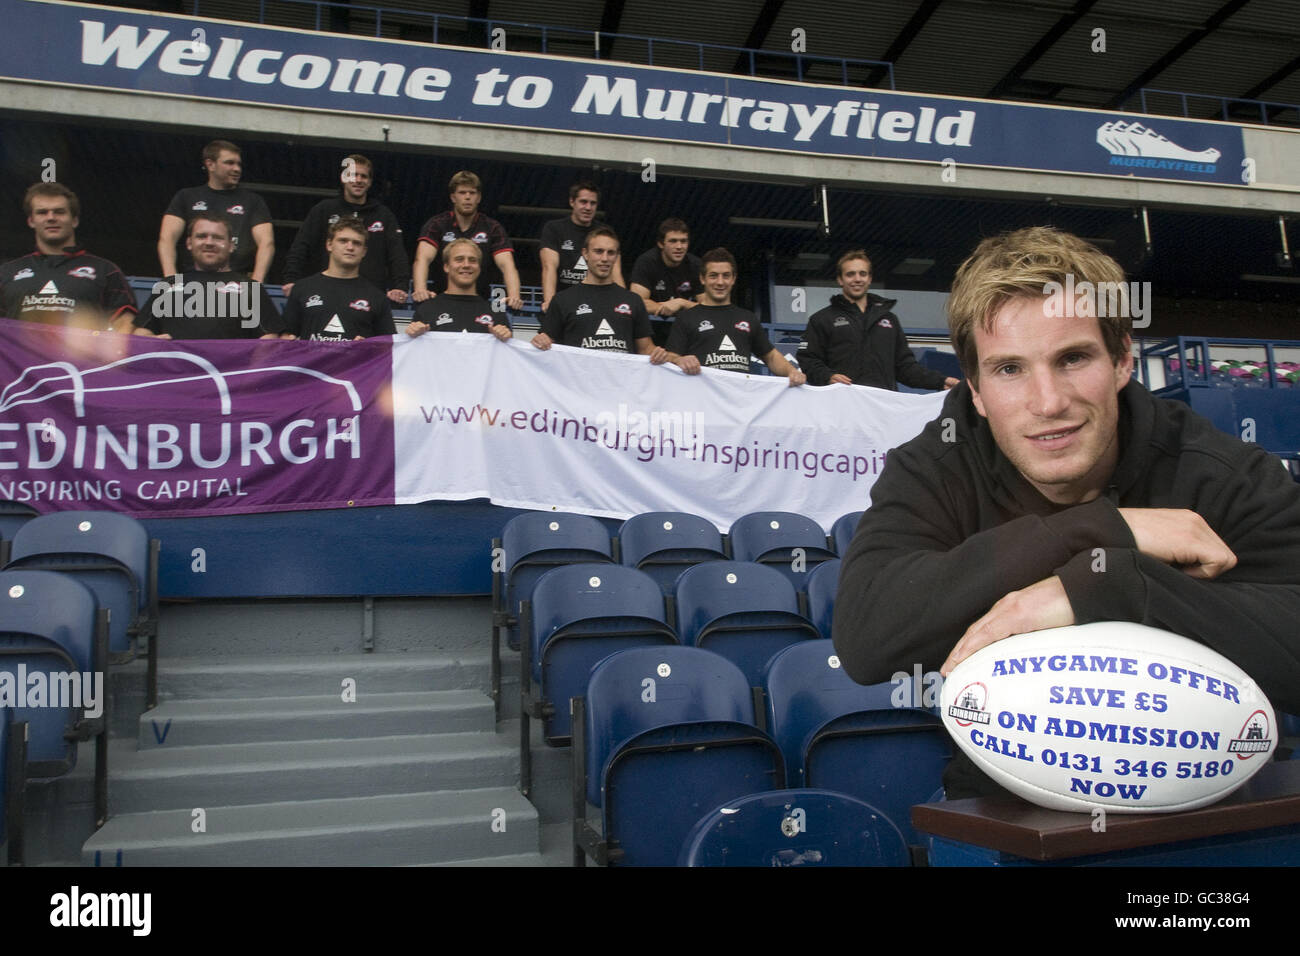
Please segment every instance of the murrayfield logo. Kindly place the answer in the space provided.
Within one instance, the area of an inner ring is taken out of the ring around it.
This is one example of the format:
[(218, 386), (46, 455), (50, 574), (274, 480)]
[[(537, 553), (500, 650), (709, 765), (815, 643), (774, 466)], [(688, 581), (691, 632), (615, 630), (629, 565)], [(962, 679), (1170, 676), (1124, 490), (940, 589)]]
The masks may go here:
[(1111, 165), (1163, 170), (1172, 170), (1213, 174), (1221, 154), (1220, 150), (1212, 147), (1197, 151), (1182, 147), (1155, 131), (1136, 122), (1112, 121), (1097, 127), (1096, 142), (1112, 154)]

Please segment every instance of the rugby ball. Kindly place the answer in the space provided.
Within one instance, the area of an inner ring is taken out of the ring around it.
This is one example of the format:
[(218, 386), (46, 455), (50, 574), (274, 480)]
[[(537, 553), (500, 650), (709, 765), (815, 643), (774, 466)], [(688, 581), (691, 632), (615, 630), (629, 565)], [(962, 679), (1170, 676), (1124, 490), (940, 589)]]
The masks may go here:
[(1121, 622), (1101, 622), (1016, 635), (983, 648), (957, 666), (943, 684), (940, 701), (942, 721), (960, 748), (993, 780), (1024, 799), (1051, 809), (1090, 812), (1100, 806), (1111, 812), (1162, 812), (1194, 809), (1217, 801), (1239, 787), (1270, 760), (1278, 737), (1273, 707), (1249, 676), (1220, 654), (1192, 640), (1143, 625)]

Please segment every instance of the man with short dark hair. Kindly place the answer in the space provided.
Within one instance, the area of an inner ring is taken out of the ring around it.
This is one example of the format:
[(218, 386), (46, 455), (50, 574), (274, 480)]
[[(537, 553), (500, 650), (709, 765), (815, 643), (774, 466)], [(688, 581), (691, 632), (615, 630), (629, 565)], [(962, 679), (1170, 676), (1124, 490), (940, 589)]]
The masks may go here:
[[(591, 181), (581, 181), (570, 187), (568, 201), (572, 211), (568, 218), (548, 221), (543, 228), (539, 255), (542, 267), (543, 311), (547, 310), (553, 297), (561, 290), (582, 284), (587, 273), (588, 263), (582, 252), (588, 233), (593, 229), (600, 197), (600, 189)], [(616, 285), (624, 286), (620, 260), (615, 260), (610, 280)]]
[(731, 303), (731, 295), (736, 280), (737, 264), (731, 253), (723, 247), (706, 252), (701, 265), (702, 302), (676, 318), (667, 343), (668, 359), (689, 375), (698, 374), (702, 367), (749, 373), (751, 355), (757, 355), (768, 367), (773, 375), (787, 377), (790, 387), (805, 383), (805, 374), (790, 363), (772, 344), (755, 314)]
[(661, 364), (669, 358), (666, 350), (653, 344), (648, 317), (639, 297), (615, 284), (613, 280), (614, 267), (619, 257), (619, 240), (614, 230), (607, 226), (598, 226), (589, 232), (580, 249), (588, 267), (582, 284), (570, 287), (555, 296), (543, 317), (540, 331), (531, 341), (535, 347), (546, 351), (554, 343), (591, 349), (647, 354), (653, 364)]
[(230, 221), (218, 213), (196, 216), (189, 224), (186, 246), (194, 262), (194, 269), (158, 282), (140, 315), (136, 317), (136, 334), (173, 339), (207, 339), (276, 338), (262, 326), (268, 317), (276, 315), (276, 309), (263, 284), (250, 280), (248, 275), (229, 269), (233, 247)]
[(478, 245), (471, 239), (455, 239), (443, 247), (441, 256), (447, 280), (446, 292), (417, 304), (414, 319), (406, 327), (407, 334), (416, 337), (430, 331), (440, 332), (491, 333), (501, 341), (507, 341), (513, 336), (508, 319), (504, 314), (493, 315), (489, 302), (477, 294), (476, 287), (480, 272), (482, 254)]
[(696, 306), (697, 297), (703, 290), (700, 282), (701, 264), (699, 258), (689, 253), (689, 230), (685, 222), (678, 218), (668, 218), (660, 224), (658, 230), (657, 248), (646, 251), (635, 262), (631, 273), (629, 290), (641, 296), (649, 314), (669, 317)]
[(173, 197), (162, 218), (158, 243), (158, 253), (163, 277), (176, 274), (176, 246), (186, 231), (189, 221), (201, 213), (220, 213), (234, 223), (232, 267), (236, 271), (250, 273), (255, 281), (264, 282), (274, 257), (274, 235), (270, 212), (264, 200), (257, 194), (239, 186), (242, 173), (242, 151), (235, 144), (222, 140), (214, 140), (206, 145), (202, 153), (203, 165), (207, 178), (204, 185), (181, 189)]
[(518, 310), (522, 308), (520, 280), (507, 233), (500, 223), (478, 211), (482, 196), (480, 179), (475, 173), (463, 170), (453, 175), (448, 186), (452, 209), (432, 216), (421, 228), (413, 269), (413, 298), (418, 304), (435, 295), (428, 287), (429, 267), (442, 245), (461, 238), (473, 241), (490, 256), (501, 272), (506, 290), (506, 306)]
[(379, 201), (368, 198), (373, 182), (373, 163), (364, 155), (352, 154), (343, 159), (341, 177), (341, 195), (317, 203), (308, 213), (293, 242), (285, 261), (282, 289), (286, 297), (291, 294), (293, 284), (302, 276), (321, 271), (327, 264), (325, 245), (327, 229), (341, 218), (352, 216), (360, 218), (369, 235), (366, 256), (361, 265), (361, 275), (387, 292), (389, 300), (400, 305), (407, 301), (410, 271), (400, 225), (392, 211)]
[(953, 387), (959, 380), (920, 365), (911, 351), (900, 322), (891, 310), (897, 300), (886, 299), (869, 292), (872, 273), (870, 260), (863, 250), (854, 250), (841, 256), (837, 264), (837, 280), (842, 292), (831, 297), (831, 305), (810, 317), (796, 358), (812, 385), (855, 384), (896, 390), (899, 382), (913, 388), (936, 389)]
[[(843, 563), (834, 612), (833, 639), (846, 673), (860, 683), (884, 682), (916, 665), (946, 673), (977, 650), (1014, 634), (1107, 620), (1136, 622), (1190, 637), (1226, 656), (1253, 677), (1279, 710), (1300, 713), (1300, 489), (1275, 456), (1222, 432), (1181, 403), (1157, 398), (1132, 378), (1131, 317), (1122, 302), (1115, 315), (1081, 290), (1128, 287), (1118, 264), (1082, 239), (1039, 226), (985, 240), (958, 271), (948, 305), (950, 336), (966, 377), (918, 437), (891, 451)], [(1000, 789), (959, 752), (944, 777), (949, 799), (995, 793)], [(1063, 288), (1081, 289), (1076, 299), (1062, 298)]]
[(342, 342), (395, 334), (396, 330), (389, 302), (383, 291), (360, 275), (360, 265), (365, 256), (368, 233), (360, 218), (341, 218), (329, 227), (326, 249), (329, 254), (329, 264), (326, 270), (297, 282), (286, 303), (283, 315), (269, 323), (268, 331), (277, 332), (284, 338), (295, 338), (316, 341)]
[(7, 318), (54, 324), (63, 324), (130, 332), (136, 302), (123, 273), (113, 262), (85, 251), (75, 242), (80, 210), (78, 198), (69, 188), (59, 183), (37, 183), (27, 189), (22, 202), (28, 225), (33, 231), (37, 251), (0, 265), (0, 309)]

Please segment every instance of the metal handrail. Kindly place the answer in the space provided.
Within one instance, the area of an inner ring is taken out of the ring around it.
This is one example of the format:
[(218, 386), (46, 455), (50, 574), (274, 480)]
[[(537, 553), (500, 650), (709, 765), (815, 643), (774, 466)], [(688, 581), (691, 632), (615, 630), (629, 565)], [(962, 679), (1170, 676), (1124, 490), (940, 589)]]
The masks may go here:
[[(1142, 113), (1151, 113), (1147, 101), (1147, 94), (1176, 97), (1181, 105), (1183, 117), (1191, 118), (1189, 101), (1195, 99), (1219, 103), (1219, 119), (1226, 122), (1233, 122), (1229, 115), (1229, 104), (1243, 104), (1258, 107), (1261, 125), (1275, 125), (1269, 114), (1270, 109), (1279, 112), (1294, 111), (1300, 123), (1300, 105), (1294, 104), (1235, 97), (1225, 97), (1208, 94), (1191, 93), (1144, 87), (1139, 90), (1139, 100)], [(1294, 123), (1276, 125), (1295, 125)]]

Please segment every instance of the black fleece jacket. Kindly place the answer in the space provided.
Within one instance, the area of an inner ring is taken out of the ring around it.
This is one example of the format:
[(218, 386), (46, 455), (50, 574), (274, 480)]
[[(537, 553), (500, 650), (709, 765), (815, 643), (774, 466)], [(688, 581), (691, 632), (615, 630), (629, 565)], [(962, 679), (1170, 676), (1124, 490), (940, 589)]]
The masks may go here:
[[(973, 410), (967, 383), (952, 389), (939, 416), (918, 437), (891, 452), (843, 563), (834, 615), (834, 642), (845, 669), (859, 683), (881, 682), (919, 662), (925, 670), (936, 670), (967, 628), (1005, 594), (1059, 574), (1079, 625), (1104, 620), (1132, 621), (1178, 633), (1215, 649), (1251, 675), (1280, 711), (1300, 713), (1300, 487), (1273, 455), (1224, 433), (1182, 403), (1156, 398), (1134, 381), (1120, 392), (1120, 459), (1105, 494), (1086, 504), (1058, 507), (1043, 497), (999, 451), (985, 420)], [(1118, 507), (1187, 509), (1198, 512), (1238, 557), (1236, 567), (1212, 580), (1200, 580), (1139, 551)], [(1104, 572), (1092, 572), (1096, 548), (1105, 549)]]
[(845, 374), (856, 384), (896, 390), (898, 381), (912, 388), (937, 389), (944, 387), (944, 373), (920, 365), (911, 351), (900, 322), (891, 310), (897, 301), (869, 293), (865, 312), (839, 294), (831, 296), (831, 305), (810, 316), (796, 359), (812, 385), (828, 385), (832, 374)]
[(283, 282), (292, 283), (321, 271), (328, 265), (328, 259), (325, 244), (330, 223), (341, 216), (359, 216), (368, 229), (367, 251), (360, 268), (360, 275), (386, 292), (393, 289), (407, 289), (412, 276), (400, 226), (391, 209), (376, 201), (368, 201), (361, 205), (350, 204), (341, 194), (334, 198), (323, 200), (309, 211), (290, 248), (283, 271)]

